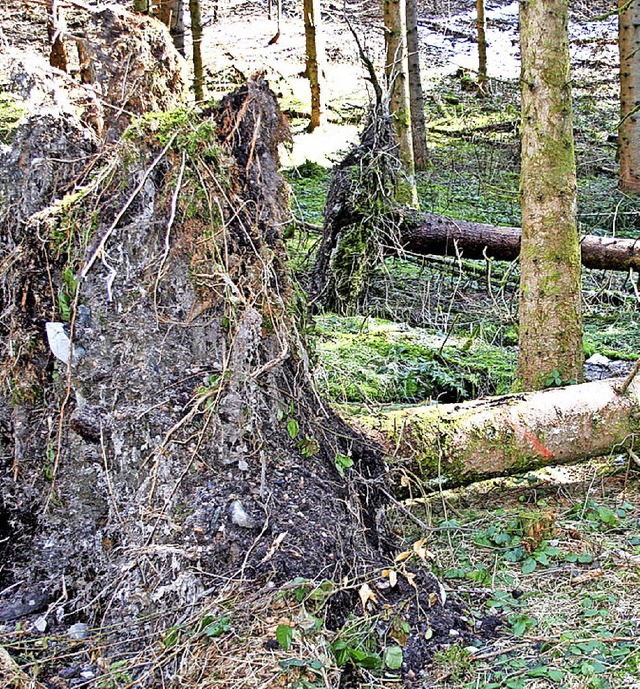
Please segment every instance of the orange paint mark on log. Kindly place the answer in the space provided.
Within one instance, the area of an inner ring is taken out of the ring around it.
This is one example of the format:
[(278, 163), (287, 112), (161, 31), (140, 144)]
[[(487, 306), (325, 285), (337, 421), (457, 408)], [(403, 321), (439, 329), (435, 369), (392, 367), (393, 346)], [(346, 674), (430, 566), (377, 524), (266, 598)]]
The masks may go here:
[(553, 456), (553, 452), (546, 447), (532, 432), (525, 429), (516, 423), (512, 423), (512, 426), (517, 433), (524, 439), (529, 441), (540, 456), (547, 460), (551, 459)]
[(530, 441), (538, 453), (542, 456), (547, 460), (551, 459), (553, 456), (553, 452), (551, 451), (535, 437), (535, 435), (529, 431), (525, 431), (524, 437)]

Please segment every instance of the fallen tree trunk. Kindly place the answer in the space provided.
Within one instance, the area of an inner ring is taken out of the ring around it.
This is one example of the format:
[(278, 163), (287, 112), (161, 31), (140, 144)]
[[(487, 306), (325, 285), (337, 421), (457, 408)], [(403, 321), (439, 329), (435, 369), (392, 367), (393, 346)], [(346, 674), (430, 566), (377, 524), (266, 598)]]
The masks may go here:
[[(520, 249), (521, 229), (511, 227), (498, 227), (486, 224), (456, 220), (428, 213), (416, 215), (415, 220), (402, 224), (398, 244), (405, 250), (416, 254), (461, 255), (469, 259), (492, 258), (498, 260), (512, 261), (519, 257)], [(581, 240), (582, 265), (588, 268), (627, 271), (631, 268), (640, 271), (640, 241), (636, 239), (627, 239), (586, 235)]]
[(611, 379), (529, 393), (514, 394), (477, 400), (461, 404), (427, 405), (390, 411), (359, 419), (371, 436), (381, 443), (390, 456), (406, 458), (413, 462), (416, 475), (425, 480), (436, 479), (447, 485), (460, 485), (501, 475), (520, 473), (545, 466), (577, 462), (585, 458), (605, 455), (616, 450), (631, 446), (640, 429), (640, 382), (634, 381), (621, 393), (624, 379)]

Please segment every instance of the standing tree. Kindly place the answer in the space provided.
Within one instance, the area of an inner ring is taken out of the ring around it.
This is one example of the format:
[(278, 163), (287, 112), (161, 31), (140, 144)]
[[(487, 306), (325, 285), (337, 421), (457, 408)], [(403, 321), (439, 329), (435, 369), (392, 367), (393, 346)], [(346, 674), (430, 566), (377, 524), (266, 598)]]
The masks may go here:
[(406, 0), (407, 41), (408, 59), (408, 75), (413, 149), (415, 170), (425, 170), (428, 162), (428, 155), (426, 141), (426, 130), (424, 108), (424, 97), (421, 78), (420, 67), (419, 41), (417, 25), (417, 0)]
[(486, 28), (485, 0), (476, 0), (477, 16), (477, 33), (478, 55), (478, 89), (480, 94), (486, 93), (487, 85), (487, 51)]
[(202, 54), (202, 25), (200, 4), (200, 0), (189, 0), (189, 7), (191, 24), (192, 42), (192, 53), (194, 76), (193, 86), (195, 98), (197, 102), (204, 100), (204, 76)]
[(580, 251), (576, 219), (576, 170), (573, 138), (568, 39), (568, 0), (530, 0), (520, 5), (522, 120), (521, 198), (522, 214), (520, 320), (519, 380), (524, 389), (538, 389), (558, 381), (582, 380), (583, 361), (581, 307), (581, 274)]
[(402, 163), (403, 172), (398, 181), (397, 200), (411, 206), (417, 206), (418, 201), (415, 183), (415, 167), (413, 147), (408, 80), (406, 13), (405, 0), (384, 0), (383, 6), (386, 52), (386, 64), (385, 69), (390, 95), (390, 110), (399, 147), (399, 157)]
[[(153, 8), (153, 14), (168, 27), (175, 47), (181, 55), (185, 56), (184, 39), (184, 17), (183, 0), (159, 0), (158, 4)], [(148, 9), (149, 5), (148, 0), (134, 0), (134, 8), (138, 11), (145, 13), (145, 4)]]
[(640, 193), (640, 125), (639, 121), (640, 93), (640, 2), (633, 0), (618, 0), (619, 14), (620, 91), (621, 121), (619, 128), (620, 190), (628, 192)]
[(322, 96), (322, 68), (324, 61), (324, 49), (321, 30), (321, 12), (319, 0), (303, 0), (303, 6), (306, 48), (306, 75), (309, 81), (311, 93), (311, 118), (309, 126), (309, 132), (321, 125), (324, 108), (324, 104)]

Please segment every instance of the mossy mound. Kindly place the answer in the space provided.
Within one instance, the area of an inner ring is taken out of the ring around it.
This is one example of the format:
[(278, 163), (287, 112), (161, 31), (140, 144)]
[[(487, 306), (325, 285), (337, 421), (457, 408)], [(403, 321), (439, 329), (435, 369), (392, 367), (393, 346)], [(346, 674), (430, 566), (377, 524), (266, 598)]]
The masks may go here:
[(508, 391), (513, 380), (516, 362), (515, 350), (493, 346), (474, 338), (446, 338), (429, 331), (379, 319), (336, 316), (328, 313), (316, 320), (316, 350), (319, 362), (316, 372), (316, 379), (322, 393), (335, 402), (410, 403), (430, 399), (446, 402), (458, 402), (482, 395), (503, 393)]

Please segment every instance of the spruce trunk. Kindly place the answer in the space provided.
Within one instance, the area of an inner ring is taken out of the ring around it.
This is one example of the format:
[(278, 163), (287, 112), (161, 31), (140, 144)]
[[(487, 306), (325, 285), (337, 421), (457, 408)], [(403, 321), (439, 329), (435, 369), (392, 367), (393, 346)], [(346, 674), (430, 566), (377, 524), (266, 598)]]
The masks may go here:
[(319, 0), (304, 0), (303, 6), (306, 47), (306, 75), (309, 82), (311, 94), (311, 117), (308, 131), (312, 131), (322, 124), (324, 105), (322, 95), (322, 69), (324, 48), (322, 43), (321, 26), (321, 12)]
[(620, 392), (624, 379), (611, 379), (535, 392), (482, 399), (461, 404), (429, 405), (388, 412), (358, 420), (372, 436), (382, 443), (389, 455), (409, 459), (417, 476), (425, 480), (440, 479), (445, 485), (460, 485), (497, 476), (524, 472), (545, 466), (578, 462), (586, 458), (609, 454), (613, 450), (631, 446), (640, 429), (640, 382), (633, 381), (624, 394)]
[[(460, 256), (466, 259), (492, 259), (506, 261), (518, 260), (520, 253), (521, 229), (513, 227), (499, 227), (475, 222), (463, 221), (427, 213), (413, 215), (411, 220), (404, 219), (397, 237), (398, 252), (405, 251), (420, 255)], [(640, 246), (636, 240), (623, 238), (587, 235), (580, 238), (581, 263), (585, 268), (627, 272), (632, 269), (640, 273)]]
[(486, 25), (485, 4), (484, 0), (476, 0), (477, 20), (478, 66), (478, 87), (481, 94), (486, 93), (487, 87), (487, 52)]
[(618, 0), (620, 12), (619, 17), (620, 88), (620, 109), (621, 123), (619, 129), (620, 187), (622, 191), (636, 193), (640, 192), (640, 115), (638, 111), (640, 107), (640, 3), (635, 0)]
[(415, 182), (415, 172), (409, 95), (406, 32), (406, 9), (405, 0), (384, 0), (384, 16), (386, 51), (386, 65), (385, 69), (390, 91), (390, 110), (398, 143), (398, 156), (402, 162), (403, 174), (399, 177), (397, 196), (398, 201), (414, 207), (418, 204)]
[(581, 381), (583, 361), (581, 309), (580, 252), (576, 219), (576, 171), (573, 135), (568, 42), (568, 0), (532, 0), (521, 4), (520, 17), (522, 64), (522, 140), (521, 195), (522, 215), (520, 317), (519, 381), (524, 389), (540, 389), (552, 373), (566, 381)]
[(191, 22), (192, 42), (192, 53), (194, 77), (193, 86), (195, 99), (198, 103), (204, 99), (204, 76), (201, 43), (202, 45), (202, 26), (200, 4), (200, 0), (189, 0), (189, 6)]
[(408, 72), (411, 120), (414, 161), (416, 170), (425, 170), (428, 163), (428, 155), (426, 139), (426, 129), (424, 107), (424, 96), (421, 77), (420, 66), (419, 41), (417, 22), (417, 0), (406, 0), (407, 24)]

